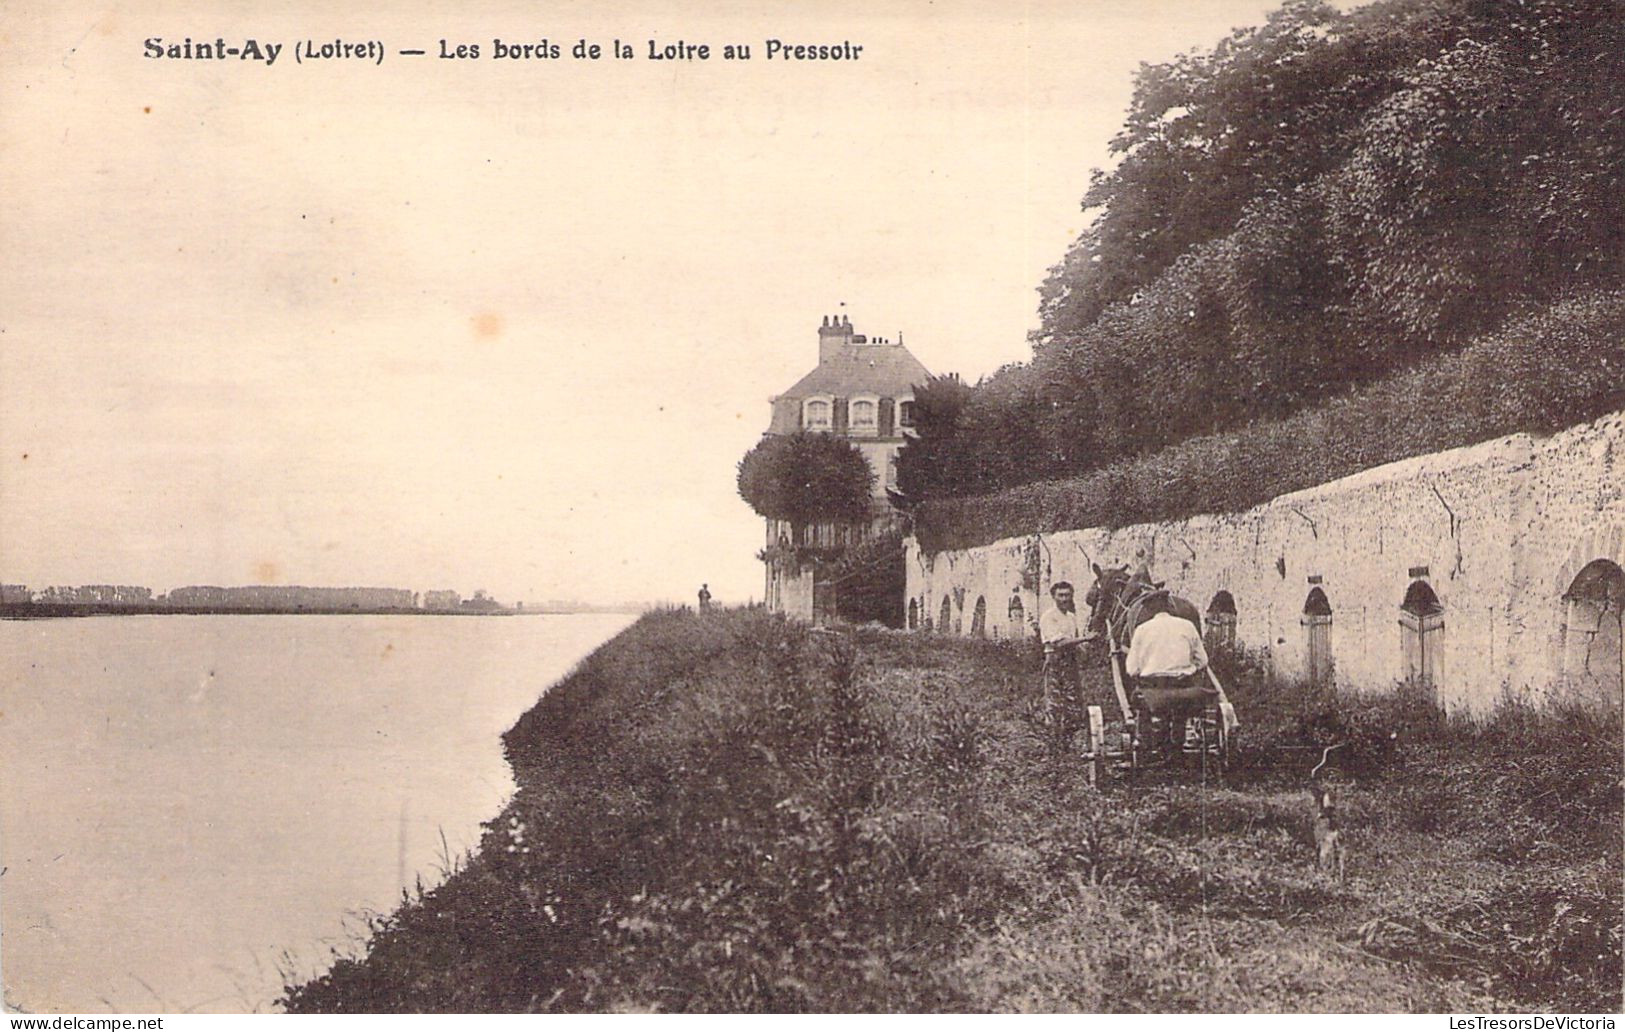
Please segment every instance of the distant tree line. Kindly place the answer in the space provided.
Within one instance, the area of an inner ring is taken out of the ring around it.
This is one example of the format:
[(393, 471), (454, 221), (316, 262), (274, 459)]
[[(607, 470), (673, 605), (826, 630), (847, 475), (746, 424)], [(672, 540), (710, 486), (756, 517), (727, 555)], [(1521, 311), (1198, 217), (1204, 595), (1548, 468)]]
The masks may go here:
[(947, 376), (916, 390), (916, 440), (900, 455), (899, 486), (912, 500), (980, 494), (1034, 481), (1075, 477), (1198, 436), (1288, 416), (1358, 385), (1436, 360), (1503, 326), (1619, 285), (1625, 266), (1625, 93), (1625, 4), (1611, 0), (1383, 0), (1344, 14), (1318, 0), (1291, 0), (1259, 27), (1237, 31), (1212, 50), (1141, 69), (1125, 127), (1112, 143), (1116, 165), (1095, 173), (1082, 204), (1093, 220), (1044, 281), (1031, 361), (1005, 367), (972, 387)]
[(37, 601), (43, 604), (80, 604), (135, 605), (151, 603), (154, 596), (150, 588), (128, 585), (109, 585), (49, 586), (35, 594), (23, 585), (0, 585), (0, 602), (26, 602)]
[[(172, 589), (166, 594), (156, 596), (149, 587), (123, 585), (51, 586), (35, 591), (22, 584), (0, 584), (0, 604), (23, 605), (161, 608), (282, 610), (419, 609), (420, 596), (408, 589), (365, 587), (311, 587), (295, 585), (252, 585), (227, 587), (192, 585)], [(428, 591), (421, 596), (421, 608), (440, 611), (497, 611), (504, 607), (483, 590), (476, 591), (472, 599), (463, 599), (455, 590)]]

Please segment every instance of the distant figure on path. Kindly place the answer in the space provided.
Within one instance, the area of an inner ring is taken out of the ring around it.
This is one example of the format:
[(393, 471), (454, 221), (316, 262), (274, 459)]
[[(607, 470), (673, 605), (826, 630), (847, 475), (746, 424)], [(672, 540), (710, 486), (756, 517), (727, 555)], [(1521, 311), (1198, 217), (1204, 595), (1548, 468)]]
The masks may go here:
[(708, 589), (708, 584), (703, 583), (698, 593), (698, 607), (700, 611), (706, 611), (710, 609), (712, 596)]
[(1064, 751), (1073, 734), (1083, 723), (1082, 689), (1079, 662), (1079, 647), (1092, 639), (1075, 607), (1074, 590), (1070, 582), (1060, 581), (1052, 585), (1050, 593), (1055, 604), (1041, 614), (1039, 626), (1044, 652), (1044, 701), (1052, 735), (1051, 746), (1055, 752)]

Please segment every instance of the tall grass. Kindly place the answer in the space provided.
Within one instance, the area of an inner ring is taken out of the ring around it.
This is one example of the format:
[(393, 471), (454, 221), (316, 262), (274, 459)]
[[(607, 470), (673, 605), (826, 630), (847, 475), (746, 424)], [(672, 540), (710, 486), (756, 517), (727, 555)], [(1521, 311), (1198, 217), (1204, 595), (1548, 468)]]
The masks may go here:
[(1625, 735), (1620, 708), (1567, 698), (1540, 706), (1529, 695), (1506, 692), (1489, 715), (1445, 714), (1416, 686), (1398, 685), (1390, 692), (1351, 694), (1275, 678), (1256, 654), (1229, 651), (1215, 656), (1238, 708), (1247, 718), (1244, 759), (1250, 776), (1301, 778), (1324, 757), (1321, 779), (1369, 784), (1388, 804), (1374, 814), (1375, 842), (1410, 836), (1427, 843), (1464, 846), (1467, 860), (1489, 861), (1518, 872), (1486, 898), (1471, 882), (1431, 894), (1384, 897), (1381, 913), (1357, 929), (1364, 949), (1451, 976), (1470, 975), (1503, 992), (1539, 985), (1582, 1010), (1619, 1008), (1622, 953), (1625, 787), (1621, 750)]
[[(1583, 939), (1611, 895), (1596, 873), (1619, 863), (1594, 832), (1570, 834), (1533, 869), (1522, 856), (1494, 856), (1506, 837), (1484, 833), (1434, 789), (1462, 784), (1543, 833), (1585, 819), (1619, 828), (1618, 792), (1573, 793), (1554, 807), (1548, 781), (1497, 780), (1496, 749), (1522, 750), (1557, 733), (1542, 715), (1519, 711), (1475, 729), (1406, 710), (1418, 724), (1397, 740), (1404, 763), (1349, 759), (1336, 775), (1352, 785), (1362, 822), (1424, 871), (1437, 864), (1428, 835), (1453, 835), (1525, 885), (1508, 923), (1522, 937), (1539, 924), (1566, 946), (1514, 969), (1509, 938), (1478, 956), (1471, 981), (1446, 971), (1437, 978), (1371, 959), (1402, 954), (1386, 925), (1352, 955), (1332, 927), (1382, 918), (1399, 927), (1452, 929), (1493, 941), (1465, 920), (1473, 877), (1440, 888), (1358, 896), (1320, 881), (1307, 859), (1297, 801), (1310, 746), (1372, 719), (1366, 702), (1275, 683), (1237, 656), (1233, 692), (1259, 759), (1226, 789), (1177, 777), (1091, 789), (1076, 758), (1050, 754), (1030, 655), (996, 643), (879, 631), (819, 632), (758, 611), (649, 614), (582, 663), (504, 738), (521, 788), (462, 871), (376, 924), (366, 954), (286, 992), (292, 1011), (684, 1010), (689, 1011), (909, 1011), (1043, 1009), (1482, 1009), (1498, 1000), (1547, 1005), (1618, 1001), (1618, 933)], [(1603, 723), (1572, 739), (1594, 775), (1620, 779), (1590, 736), (1619, 733)], [(1447, 825), (1430, 832), (1413, 825), (1430, 806)], [(1333, 993), (1322, 984), (1325, 971), (1344, 971), (1351, 981)], [(1520, 988), (1514, 973), (1546, 972)], [(1573, 959), (1599, 943), (1601, 959)], [(1105, 670), (1089, 672), (1102, 694)]]

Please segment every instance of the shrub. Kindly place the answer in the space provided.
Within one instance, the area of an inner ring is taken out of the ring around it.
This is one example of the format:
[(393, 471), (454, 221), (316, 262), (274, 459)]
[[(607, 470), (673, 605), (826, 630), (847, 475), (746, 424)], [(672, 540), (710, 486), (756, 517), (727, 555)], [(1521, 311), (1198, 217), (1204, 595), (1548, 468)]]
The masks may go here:
[(1462, 446), (1520, 431), (1546, 433), (1621, 408), (1625, 398), (1625, 292), (1611, 291), (1580, 296), (1512, 323), (1457, 353), (1350, 393), (1319, 408), (1224, 434), (1195, 438), (1141, 458), (1124, 459), (1080, 477), (1032, 483), (991, 494), (926, 500), (915, 513), (916, 538), (926, 552), (974, 547), (1005, 538), (1091, 527), (1115, 527), (1245, 509), (1282, 495), (1426, 452)]
[(854, 623), (878, 622), (891, 627), (901, 627), (906, 603), (905, 551), (901, 531), (892, 530), (873, 538), (850, 550), (829, 566), (826, 582), (834, 588), (836, 612), (842, 619)]
[(868, 514), (874, 483), (874, 473), (859, 451), (843, 439), (827, 434), (800, 432), (790, 435), (767, 435), (739, 461), (737, 483), (740, 496), (761, 516), (800, 524), (824, 520), (861, 520)]

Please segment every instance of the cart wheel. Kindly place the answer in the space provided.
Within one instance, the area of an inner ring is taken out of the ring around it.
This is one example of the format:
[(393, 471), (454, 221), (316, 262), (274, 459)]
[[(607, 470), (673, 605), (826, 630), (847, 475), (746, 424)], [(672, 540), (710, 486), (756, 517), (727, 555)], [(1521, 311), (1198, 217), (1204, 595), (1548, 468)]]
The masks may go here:
[(1087, 725), (1087, 749), (1085, 756), (1087, 764), (1087, 777), (1090, 785), (1098, 785), (1103, 781), (1106, 768), (1105, 723), (1101, 707), (1091, 705), (1086, 709)]

